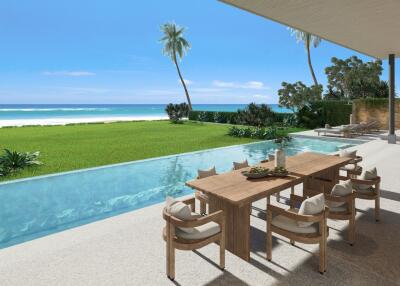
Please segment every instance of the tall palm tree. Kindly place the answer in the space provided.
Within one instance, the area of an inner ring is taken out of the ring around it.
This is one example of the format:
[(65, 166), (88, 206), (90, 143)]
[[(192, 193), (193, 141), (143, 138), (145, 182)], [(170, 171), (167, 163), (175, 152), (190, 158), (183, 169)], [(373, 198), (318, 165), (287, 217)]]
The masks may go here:
[(308, 59), (308, 63), (314, 83), (314, 85), (318, 85), (318, 83), (312, 66), (311, 59), (310, 49), (311, 43), (314, 47), (314, 48), (318, 47), (318, 46), (322, 40), (322, 39), (307, 32), (302, 31), (291, 28), (289, 28), (292, 34), (296, 38), (297, 42), (304, 42), (307, 53)]
[(163, 54), (171, 58), (176, 67), (179, 77), (184, 89), (189, 108), (189, 110), (192, 110), (192, 107), (190, 98), (186, 84), (183, 78), (179, 67), (177, 57), (181, 61), (183, 57), (191, 47), (190, 44), (183, 36), (185, 29), (184, 27), (180, 27), (174, 23), (167, 23), (161, 26), (161, 30), (164, 34), (160, 41), (164, 44)]

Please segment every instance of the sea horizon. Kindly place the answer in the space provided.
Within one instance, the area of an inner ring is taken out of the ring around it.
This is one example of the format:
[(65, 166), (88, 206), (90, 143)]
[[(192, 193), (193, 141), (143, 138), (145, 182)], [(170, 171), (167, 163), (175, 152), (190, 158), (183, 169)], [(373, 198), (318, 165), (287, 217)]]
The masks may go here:
[[(36, 125), (61, 125), (81, 123), (109, 122), (122, 121), (163, 120), (168, 119), (165, 109), (166, 104), (0, 104), (0, 127)], [(192, 109), (204, 111), (236, 111), (243, 108), (248, 104), (194, 104)], [(292, 112), (289, 110), (281, 107), (277, 104), (269, 104), (272, 110), (278, 112)]]
[[(75, 104), (0, 104), (0, 120), (27, 119), (39, 119), (62, 118), (80, 118), (103, 117), (119, 117), (134, 116), (143, 117), (166, 116), (165, 109), (166, 104)], [(236, 111), (245, 108), (247, 104), (193, 104), (193, 110), (210, 111)], [(290, 110), (281, 107), (277, 104), (268, 104), (274, 112), (291, 112)]]

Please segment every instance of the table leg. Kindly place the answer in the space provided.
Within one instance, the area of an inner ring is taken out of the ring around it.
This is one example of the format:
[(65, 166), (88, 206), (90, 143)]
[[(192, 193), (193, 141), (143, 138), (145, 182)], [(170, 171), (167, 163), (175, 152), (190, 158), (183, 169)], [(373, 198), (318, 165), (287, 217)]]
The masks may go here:
[(209, 205), (210, 213), (219, 210), (223, 210), (225, 217), (225, 225), (226, 235), (225, 233), (226, 249), (234, 254), (247, 261), (251, 260), (250, 259), (250, 218), (251, 204), (247, 204), (242, 206), (238, 206), (225, 201), (213, 196), (209, 196)]

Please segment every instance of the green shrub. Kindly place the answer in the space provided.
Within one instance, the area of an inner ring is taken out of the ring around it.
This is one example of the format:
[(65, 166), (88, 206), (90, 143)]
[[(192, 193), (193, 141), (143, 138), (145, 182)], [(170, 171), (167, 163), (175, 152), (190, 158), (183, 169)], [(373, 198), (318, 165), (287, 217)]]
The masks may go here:
[(322, 127), (326, 124), (333, 126), (349, 124), (349, 119), (352, 112), (352, 104), (345, 101), (316, 101), (310, 103), (297, 111), (297, 118), (299, 126), (301, 126), (312, 129), (318, 127)]
[(274, 123), (274, 112), (265, 104), (258, 105), (254, 103), (250, 103), (246, 108), (242, 110), (238, 110), (238, 120), (240, 124), (244, 125), (248, 125), (260, 127), (263, 127), (271, 125)]
[(0, 158), (0, 176), (4, 176), (29, 166), (38, 165), (42, 164), (38, 160), (39, 152), (32, 152), (34, 153), (26, 152), (22, 152), (12, 151), (5, 149), (3, 154)]
[(228, 131), (228, 135), (236, 137), (243, 137), (248, 138), (261, 139), (268, 140), (277, 138), (277, 131), (276, 127), (243, 127), (231, 126)]
[(252, 107), (247, 109), (236, 112), (205, 111), (190, 111), (188, 116), (189, 120), (207, 122), (234, 124), (258, 126), (278, 125), (282, 125), (286, 117), (289, 117), (293, 115), (290, 113), (277, 113), (263, 107), (256, 108)]
[(183, 117), (188, 117), (189, 111), (189, 107), (186, 103), (176, 104), (171, 103), (166, 106), (165, 110), (168, 115), (170, 120), (174, 123), (179, 123)]
[(237, 124), (238, 120), (237, 119), (237, 113), (235, 112), (228, 112), (206, 111), (190, 111), (189, 114), (189, 120), (199, 121), (206, 122), (225, 123), (232, 124)]

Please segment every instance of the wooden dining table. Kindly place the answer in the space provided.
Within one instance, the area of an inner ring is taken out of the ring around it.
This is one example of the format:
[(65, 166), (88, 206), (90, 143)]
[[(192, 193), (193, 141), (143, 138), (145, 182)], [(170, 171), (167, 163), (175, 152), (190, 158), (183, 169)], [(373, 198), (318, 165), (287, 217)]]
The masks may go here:
[[(226, 236), (226, 249), (245, 260), (249, 262), (250, 256), (250, 225), (251, 203), (264, 198), (268, 198), (274, 194), (299, 184), (303, 183), (304, 193), (311, 190), (321, 192), (330, 188), (339, 181), (339, 168), (349, 162), (352, 158), (345, 158), (336, 156), (310, 152), (305, 152), (300, 154), (286, 158), (286, 168), (289, 172), (288, 177), (268, 177), (257, 179), (247, 179), (241, 172), (249, 168), (241, 169), (205, 178), (188, 181), (186, 185), (207, 194), (209, 198), (209, 212), (211, 213), (219, 210), (223, 210), (225, 215)], [(256, 165), (272, 169), (275, 166), (273, 161), (271, 162), (261, 163)]]

